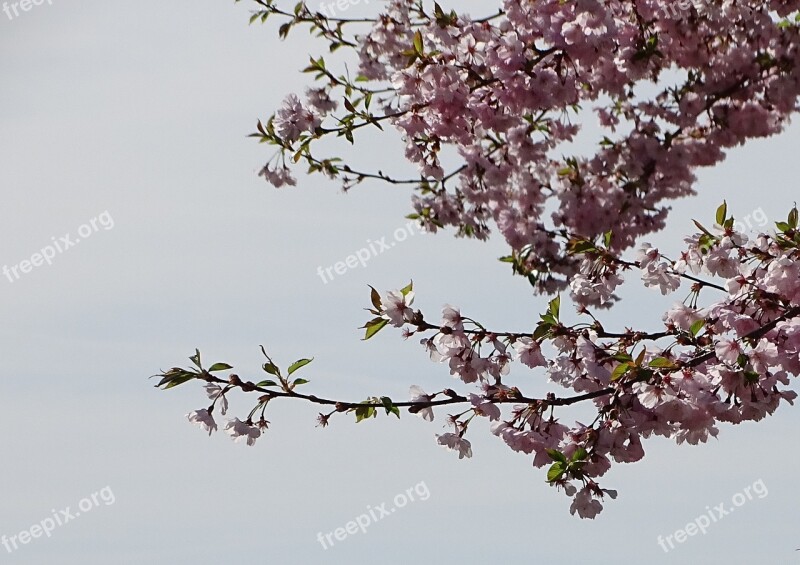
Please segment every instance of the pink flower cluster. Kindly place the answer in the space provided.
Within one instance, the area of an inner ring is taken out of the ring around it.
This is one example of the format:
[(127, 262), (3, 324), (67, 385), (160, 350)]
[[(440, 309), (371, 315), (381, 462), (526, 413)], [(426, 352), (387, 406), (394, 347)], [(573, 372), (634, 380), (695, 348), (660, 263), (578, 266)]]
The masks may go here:
[[(448, 305), (439, 324), (427, 324), (421, 312), (411, 311), (408, 304), (387, 301), (384, 315), (406, 329), (406, 335), (435, 331), (421, 342), (434, 361), (448, 364), (451, 374), (467, 384), (476, 383), (480, 392), (469, 395), (470, 409), (448, 418), (455, 432), (438, 436), (438, 443), (458, 452), (460, 458), (473, 455), (465, 433), (475, 418), (488, 418), (492, 433), (502, 439), (512, 450), (532, 455), (535, 467), (550, 465), (547, 480), (573, 497), (572, 512), (592, 519), (601, 509), (603, 496), (617, 494), (600, 488), (596, 480), (608, 471), (612, 463), (635, 462), (645, 456), (642, 440), (656, 435), (695, 445), (718, 435), (720, 422), (758, 421), (774, 412), (782, 400), (792, 403), (798, 394), (786, 388), (800, 372), (800, 266), (798, 262), (800, 237), (795, 209), (783, 233), (760, 235), (753, 241), (733, 230), (732, 219), (724, 221), (725, 226), (688, 238), (680, 260), (670, 261), (649, 244), (643, 244), (634, 263), (617, 259), (612, 251), (599, 245), (585, 252), (583, 262), (595, 266), (582, 275), (580, 287), (593, 287), (599, 296), (611, 295), (626, 271), (640, 271), (643, 284), (669, 295), (684, 282), (692, 283), (690, 303), (678, 303), (663, 315), (664, 330), (654, 334), (632, 331), (610, 333), (589, 313), (587, 295), (572, 290), (579, 313), (591, 317), (591, 323), (567, 325), (560, 318), (560, 301), (555, 300), (535, 330), (529, 333), (493, 332), (462, 316), (458, 309)], [(578, 395), (561, 399), (553, 394), (542, 400), (528, 399), (506, 381), (514, 360), (540, 371), (552, 382)], [(594, 401), (598, 416), (589, 424), (578, 423), (570, 427), (554, 416), (553, 409), (583, 400)], [(716, 301), (701, 307), (697, 302), (702, 290), (723, 295)], [(414, 400), (427, 402), (446, 391), (430, 396), (414, 386)], [(502, 416), (499, 405), (520, 398), (508, 415)], [(693, 276), (722, 277), (721, 285)], [(433, 408), (417, 414), (433, 421)]]
[[(563, 232), (593, 238), (614, 228), (616, 252), (632, 246), (637, 238), (662, 228), (667, 214), (666, 201), (693, 194), (696, 168), (715, 165), (724, 159), (726, 150), (752, 139), (778, 134), (796, 108), (800, 89), (800, 29), (788, 15), (800, 9), (800, 0), (709, 2), (700, 13), (691, 8), (681, 20), (664, 15), (663, 0), (620, 1), (504, 0), (497, 15), (479, 19), (455, 12), (423, 11), (414, 0), (391, 0), (366, 34), (354, 37), (351, 46), (359, 54), (362, 82), (347, 84), (324, 69), (317, 77), (328, 84), (309, 92), (307, 104), (289, 96), (275, 119), (279, 137), (289, 146), (304, 132), (316, 131), (320, 119), (336, 107), (335, 99), (353, 100), (352, 92), (375, 92), (386, 115), (404, 137), (406, 158), (417, 165), (422, 179), (412, 202), (421, 221), (430, 229), (451, 225), (462, 235), (486, 238), (493, 222), (516, 253), (536, 248), (521, 261), (545, 291), (557, 290), (579, 269), (567, 252), (566, 243), (552, 236)], [(575, 140), (593, 107), (602, 126), (595, 155), (563, 157), (563, 146)], [(656, 265), (647, 277), (666, 293), (676, 282)], [(460, 158), (461, 165), (448, 175), (440, 157), (445, 151)], [(373, 114), (359, 110), (335, 121), (362, 118), (368, 125)], [(348, 169), (315, 168), (334, 176)], [(342, 129), (332, 128), (325, 131), (342, 135)], [(353, 175), (342, 174), (347, 186)]]
[[(223, 416), (228, 412), (228, 401), (225, 395), (227, 391), (215, 384), (207, 384), (205, 388), (209, 398), (214, 401), (211, 408), (196, 410), (187, 415), (188, 420), (204, 429), (210, 435), (219, 428), (212, 414), (216, 403), (220, 402), (220, 411)], [(238, 417), (228, 420), (224, 430), (237, 442), (244, 440), (250, 446), (255, 445), (255, 441), (261, 436), (262, 430), (267, 427), (264, 420), (255, 425), (249, 420), (241, 421)]]
[[(401, 328), (405, 338), (418, 334), (432, 361), (448, 365), (450, 375), (474, 389), (465, 395), (448, 388), (431, 393), (412, 385), (410, 402), (394, 403), (389, 397), (371, 397), (359, 404), (300, 393), (294, 390), (310, 381), (291, 376), (313, 359), (300, 359), (288, 367), (286, 376), (262, 348), (267, 361), (262, 367), (272, 378), (260, 382), (244, 381), (232, 373), (226, 381), (211, 374), (233, 368), (225, 362), (202, 368), (199, 351), (191, 359), (197, 370), (172, 369), (162, 374), (159, 386), (170, 388), (193, 379), (204, 380), (211, 406), (190, 413), (187, 418), (211, 434), (218, 429), (213, 412), (228, 413), (227, 394), (235, 388), (261, 395), (246, 419), (230, 419), (224, 429), (236, 440), (253, 445), (267, 427), (264, 411), (271, 400), (293, 398), (326, 406), (332, 411), (319, 414), (319, 426), (326, 427), (335, 413), (354, 413), (357, 422), (377, 416), (379, 408), (399, 417), (401, 406), (432, 423), (439, 408), (459, 406), (459, 412), (448, 414), (445, 424), (453, 429), (437, 435), (437, 442), (463, 459), (473, 457), (472, 443), (465, 437), (475, 422), (486, 419), (489, 430), (515, 451), (531, 455), (534, 467), (547, 467), (547, 481), (573, 499), (569, 511), (583, 518), (593, 518), (602, 510), (605, 497), (616, 498), (617, 492), (600, 487), (598, 480), (616, 463), (636, 462), (645, 456), (643, 440), (656, 436), (696, 445), (719, 435), (719, 424), (761, 420), (775, 411), (783, 400), (791, 404), (798, 395), (790, 388), (791, 378), (800, 375), (800, 215), (795, 207), (784, 222), (776, 222), (777, 231), (750, 239), (736, 230), (724, 203), (717, 212), (717, 225), (684, 239), (685, 248), (672, 260), (648, 243), (641, 244), (634, 261), (625, 260), (610, 246), (614, 234), (607, 234), (601, 242), (572, 238), (571, 250), (580, 257), (581, 271), (571, 283), (579, 322), (568, 324), (562, 314), (560, 296), (553, 299), (535, 327), (522, 332), (494, 331), (445, 304), (439, 323), (429, 323), (422, 312), (414, 309), (414, 284), (382, 294), (372, 288), (370, 313), (376, 316), (364, 326), (368, 340), (386, 326)], [(628, 273), (636, 273), (643, 285), (669, 295), (685, 284), (690, 285), (689, 297), (663, 314), (663, 329), (657, 332), (607, 330), (590, 309), (605, 306)], [(512, 369), (517, 363), (538, 373), (563, 391), (532, 398), (510, 382)], [(597, 414), (591, 422), (569, 422), (561, 411), (584, 401), (593, 403)], [(709, 302), (708, 293), (719, 293)]]

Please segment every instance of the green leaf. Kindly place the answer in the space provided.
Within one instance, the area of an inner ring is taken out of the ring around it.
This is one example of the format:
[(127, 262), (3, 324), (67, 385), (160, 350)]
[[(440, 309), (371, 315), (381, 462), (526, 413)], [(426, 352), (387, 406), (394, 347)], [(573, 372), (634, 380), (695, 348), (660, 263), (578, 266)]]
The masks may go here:
[(176, 377), (169, 381), (164, 388), (164, 390), (170, 389), (174, 387), (178, 386), (195, 378), (193, 375), (186, 375), (188, 376)]
[(271, 380), (266, 380), (259, 382), (255, 385), (259, 387), (280, 386), (275, 381)]
[(192, 363), (202, 370), (200, 353), (198, 349), (196, 349), (195, 355), (189, 358)]
[(178, 368), (174, 368), (169, 371), (158, 376), (162, 377), (156, 387), (164, 387), (163, 390), (166, 390), (182, 384), (196, 378), (197, 374)]
[(371, 302), (375, 309), (382, 312), (383, 308), (381, 298), (379, 293), (374, 287), (370, 286), (371, 292)]
[(548, 313), (539, 316), (542, 322), (551, 325), (549, 326), (554, 326), (558, 324), (558, 322), (556, 318), (554, 318), (552, 314), (548, 312)]
[(275, 364), (271, 362), (266, 362), (262, 367), (264, 371), (275, 376), (280, 376), (280, 370)]
[(296, 386), (309, 383), (310, 381), (307, 380), (302, 378), (297, 378), (299, 379), (295, 379), (292, 384), (294, 386)]
[(692, 336), (697, 336), (701, 330), (705, 327), (705, 319), (700, 319), (702, 320), (698, 320), (691, 325), (690, 330)]
[(289, 376), (293, 374), (296, 371), (312, 362), (313, 358), (309, 359), (301, 359), (295, 362), (289, 366), (288, 371)]
[(587, 460), (588, 458), (588, 453), (586, 449), (580, 446), (573, 454), (570, 460), (571, 463), (575, 463)]
[(659, 357), (654, 359), (649, 363), (649, 367), (654, 368), (663, 368), (676, 369), (677, 367), (674, 362), (664, 357)]
[(549, 306), (549, 312), (556, 321), (558, 321), (560, 312), (560, 307), (561, 299), (560, 301), (560, 295), (550, 301)]
[(562, 477), (566, 470), (566, 464), (559, 461), (552, 465), (549, 469), (547, 473), (547, 482), (553, 482), (558, 480)]
[(722, 205), (719, 206), (716, 213), (716, 223), (721, 226), (724, 225), (727, 218), (727, 204), (725, 200)]
[(795, 207), (789, 212), (787, 224), (788, 223), (792, 229), (797, 229), (798, 225), (798, 220), (799, 216), (797, 207)]
[(604, 244), (606, 248), (610, 248), (612, 240), (613, 232), (610, 230), (604, 233)]
[(615, 382), (621, 379), (631, 368), (631, 363), (625, 363), (617, 366), (612, 373), (610, 378), (611, 382)]
[(414, 36), (413, 44), (415, 52), (420, 56), (424, 54), (424, 50), (423, 37), (421, 32), (417, 31)]
[(234, 368), (232, 366), (226, 363), (215, 363), (207, 370), (211, 372), (227, 370)]
[(592, 251), (596, 251), (596, 247), (593, 242), (582, 240), (584, 241), (571, 242), (569, 246), (569, 250), (570, 254), (580, 254)]
[(714, 238), (713, 234), (712, 234), (701, 224), (696, 220), (693, 220), (694, 224), (706, 235), (711, 237)]
[(408, 285), (402, 288), (401, 291), (402, 295), (405, 296), (409, 294), (413, 289), (413, 281), (411, 281)]
[(394, 404), (390, 398), (385, 396), (380, 399), (383, 405), (387, 415), (391, 413), (395, 414), (400, 419), (400, 411), (398, 407), (394, 405)]
[(753, 385), (758, 383), (760, 379), (760, 374), (754, 371), (744, 371), (743, 375), (745, 380), (748, 384)]
[(565, 455), (559, 451), (555, 449), (547, 449), (546, 452), (554, 461), (558, 462), (567, 463), (567, 459)]
[(363, 420), (368, 418), (377, 416), (374, 406), (360, 406), (355, 409), (356, 421), (357, 423)]
[(368, 322), (362, 329), (366, 329), (365, 336), (362, 340), (367, 340), (371, 338), (376, 334), (388, 324), (388, 320), (378, 317)]
[(545, 322), (540, 322), (537, 326), (533, 334), (533, 339), (537, 341), (546, 337), (547, 337), (551, 330), (552, 324)]

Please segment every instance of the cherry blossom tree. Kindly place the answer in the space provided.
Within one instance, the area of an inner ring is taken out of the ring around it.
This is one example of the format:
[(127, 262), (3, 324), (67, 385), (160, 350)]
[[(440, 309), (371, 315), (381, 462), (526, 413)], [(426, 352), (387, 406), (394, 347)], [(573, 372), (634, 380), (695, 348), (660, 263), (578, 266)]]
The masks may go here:
[[(256, 396), (249, 415), (227, 421), (225, 432), (253, 446), (268, 425), (265, 412), (270, 402), (293, 399), (320, 405), (318, 424), (324, 428), (340, 414), (353, 414), (358, 421), (406, 410), (429, 421), (444, 416), (451, 431), (437, 435), (438, 443), (465, 458), (473, 455), (467, 435), (476, 419), (487, 418), (491, 432), (515, 451), (532, 455), (534, 467), (546, 467), (546, 480), (572, 498), (571, 513), (593, 519), (616, 493), (598, 483), (613, 463), (639, 461), (644, 455), (642, 440), (657, 435), (696, 445), (718, 435), (718, 424), (762, 419), (796, 397), (789, 380), (800, 373), (800, 233), (796, 206), (768, 233), (745, 235), (722, 203), (713, 222), (703, 222), (669, 255), (641, 240), (665, 226), (670, 200), (694, 195), (697, 168), (718, 165), (732, 146), (780, 133), (798, 106), (800, 91), (800, 0), (713, 0), (676, 10), (667, 0), (507, 0), (490, 4), (477, 18), (431, 1), (389, 0), (375, 18), (343, 18), (301, 2), (286, 7), (280, 0), (258, 0), (250, 23), (280, 21), (279, 36), (308, 27), (330, 53), (312, 57), (306, 70), (314, 80), (302, 97), (290, 93), (274, 115), (258, 122), (255, 137), (275, 151), (260, 174), (276, 187), (296, 184), (295, 170), (301, 166), (340, 182), (345, 191), (368, 181), (404, 186), (412, 193), (410, 217), (430, 232), (452, 229), (460, 237), (485, 239), (498, 230), (511, 250), (502, 260), (529, 282), (534, 292), (551, 297), (536, 326), (516, 331), (487, 327), (447, 304), (438, 318), (414, 309), (414, 284), (382, 293), (372, 288), (364, 340), (389, 326), (401, 329), (405, 339), (416, 335), (433, 362), (446, 364), (459, 386), (428, 392), (414, 385), (406, 402), (379, 395), (357, 402), (302, 393), (309, 381), (296, 375), (311, 358), (281, 368), (263, 347), (265, 379), (242, 378), (226, 363), (204, 364), (198, 350), (187, 367), (160, 372), (158, 386), (167, 389), (193, 380), (203, 383), (211, 405), (188, 414), (188, 419), (212, 434), (234, 391)], [(599, 316), (621, 299), (616, 292), (626, 278), (666, 295), (688, 290), (688, 296), (658, 318), (659, 331), (606, 328)], [(321, 140), (341, 140), (343, 152), (368, 129), (399, 133), (416, 174), (408, 177), (350, 166)], [(531, 397), (509, 379), (510, 367), (516, 363), (529, 368), (555, 389), (541, 398)], [(594, 155), (564, 155), (591, 120), (600, 124)], [(585, 423), (569, 421), (569, 406), (591, 404), (595, 418)], [(579, 322), (567, 324), (562, 313), (562, 296), (576, 307)]]

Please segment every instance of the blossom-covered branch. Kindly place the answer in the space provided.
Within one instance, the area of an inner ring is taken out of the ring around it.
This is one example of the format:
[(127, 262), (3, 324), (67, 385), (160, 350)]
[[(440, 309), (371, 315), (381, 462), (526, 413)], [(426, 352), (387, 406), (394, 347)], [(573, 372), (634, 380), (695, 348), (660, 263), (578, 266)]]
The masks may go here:
[[(282, 16), (281, 37), (299, 25), (309, 25), (333, 54), (343, 47), (359, 56), (358, 72), (348, 73), (345, 59), (332, 62), (314, 56), (306, 69), (319, 83), (301, 98), (290, 94), (282, 108), (253, 134), (278, 150), (261, 173), (276, 186), (296, 183), (288, 164), (305, 161), (311, 173), (319, 172), (340, 181), (345, 190), (368, 179), (408, 185), (412, 190), (413, 216), (431, 231), (450, 226), (462, 236), (486, 239), (495, 225), (511, 247), (516, 273), (525, 274), (538, 291), (553, 293), (563, 290), (580, 268), (565, 239), (552, 233), (573, 234), (592, 240), (614, 228), (613, 252), (629, 249), (639, 237), (664, 228), (669, 200), (694, 194), (696, 169), (721, 163), (728, 148), (780, 132), (797, 106), (800, 84), (795, 71), (800, 68), (798, 0), (784, 0), (707, 3), (701, 12), (690, 6), (682, 19), (670, 15), (660, 0), (585, 2), (503, 0), (485, 8), (491, 15), (474, 18), (440, 2), (389, 0), (373, 18), (330, 18), (301, 2), (282, 9), (278, 0), (259, 0), (254, 19)], [(417, 166), (420, 178), (401, 183), (384, 171), (353, 171), (341, 157), (316, 154), (316, 141), (334, 135), (354, 143), (359, 129), (382, 128), (390, 123), (406, 144), (405, 159)], [(593, 110), (602, 129), (593, 156), (570, 155), (564, 146), (575, 141)], [(441, 159), (445, 152), (462, 161), (446, 173)]]
[[(270, 401), (290, 398), (332, 408), (319, 414), (318, 423), (326, 427), (336, 413), (352, 413), (360, 422), (382, 411), (399, 416), (402, 407), (432, 422), (435, 408), (460, 407), (446, 419), (452, 431), (437, 435), (439, 444), (457, 451), (460, 457), (472, 457), (472, 446), (465, 436), (476, 419), (488, 418), (491, 431), (515, 451), (533, 455), (534, 466), (548, 466), (547, 481), (573, 498), (571, 512), (593, 518), (602, 508), (601, 499), (617, 492), (601, 488), (598, 481), (614, 462), (634, 462), (644, 457), (643, 440), (656, 434), (696, 445), (718, 435), (718, 423), (758, 420), (775, 411), (782, 399), (792, 403), (797, 393), (787, 388), (790, 376), (800, 375), (800, 234), (796, 207), (772, 234), (760, 234), (753, 240), (738, 232), (725, 203), (717, 210), (715, 226), (687, 237), (679, 259), (670, 260), (649, 244), (642, 244), (635, 260), (626, 260), (613, 251), (613, 232), (608, 232), (598, 241), (573, 239), (572, 251), (581, 268), (570, 284), (579, 322), (567, 324), (559, 296), (551, 301), (535, 327), (522, 332), (490, 330), (452, 306), (444, 306), (441, 322), (433, 323), (413, 307), (414, 285), (381, 294), (373, 288), (370, 294), (372, 319), (363, 326), (368, 340), (388, 326), (402, 328), (405, 339), (418, 334), (433, 362), (446, 363), (451, 375), (474, 390), (460, 393), (449, 387), (432, 394), (412, 385), (410, 401), (395, 402), (387, 396), (371, 397), (362, 402), (327, 399), (296, 390), (310, 381), (292, 376), (312, 361), (304, 358), (289, 366), (284, 374), (264, 350), (266, 381), (244, 381), (234, 373), (226, 379), (213, 374), (233, 368), (221, 362), (204, 369), (199, 352), (191, 358), (195, 368), (174, 368), (160, 374), (158, 386), (169, 388), (194, 380), (204, 381), (211, 405), (187, 415), (210, 433), (216, 430), (215, 409), (224, 415), (228, 409), (228, 395), (234, 390), (258, 395), (258, 401), (245, 419), (231, 419), (225, 427), (230, 435), (253, 444), (268, 424), (264, 414)], [(608, 332), (590, 309), (612, 301), (625, 273), (637, 272), (642, 283), (667, 295), (679, 289), (687, 272), (694, 274), (689, 297), (663, 314), (664, 330)], [(570, 393), (534, 398), (509, 381), (514, 362), (534, 370)], [(592, 422), (567, 425), (562, 410), (582, 402), (593, 402), (597, 414)]]

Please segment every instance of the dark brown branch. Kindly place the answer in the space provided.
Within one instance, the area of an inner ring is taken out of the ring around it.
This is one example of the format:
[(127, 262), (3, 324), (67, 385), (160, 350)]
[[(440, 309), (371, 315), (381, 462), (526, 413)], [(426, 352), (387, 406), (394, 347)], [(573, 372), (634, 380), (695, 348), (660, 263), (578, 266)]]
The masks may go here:
[[(385, 406), (382, 402), (350, 402), (340, 401), (289, 391), (274, 390), (258, 386), (251, 382), (242, 382), (237, 378), (233, 382), (216, 377), (208, 373), (206, 373), (198, 378), (206, 381), (239, 388), (246, 392), (259, 392), (272, 398), (292, 398), (304, 400), (321, 405), (335, 406), (339, 412), (362, 407), (368, 407), (381, 408)], [(517, 389), (512, 389), (511, 394), (489, 399), (493, 404), (506, 404), (513, 403), (534, 404), (538, 403), (550, 406), (567, 406), (611, 393), (614, 389), (609, 388), (570, 397), (560, 397), (550, 396), (546, 399), (530, 398), (520, 394)], [(393, 403), (394, 406), (401, 408), (413, 408), (417, 410), (433, 407), (469, 403), (469, 399), (460, 395), (452, 394), (444, 399), (414, 402), (408, 401)]]

